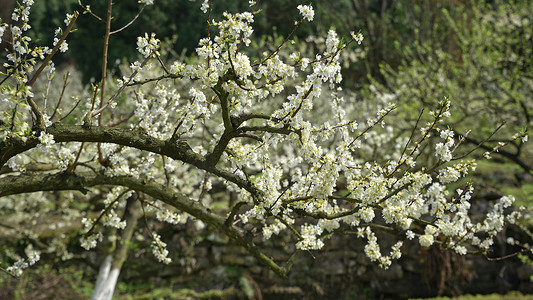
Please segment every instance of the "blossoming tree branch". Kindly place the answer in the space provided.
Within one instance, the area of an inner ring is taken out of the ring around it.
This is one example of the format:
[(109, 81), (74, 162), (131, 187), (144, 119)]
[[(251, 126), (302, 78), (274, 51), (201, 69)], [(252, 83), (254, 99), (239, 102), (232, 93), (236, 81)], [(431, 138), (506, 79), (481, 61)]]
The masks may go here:
[[(129, 198), (139, 202), (143, 213), (154, 215), (162, 222), (177, 223), (185, 217), (192, 217), (214, 228), (251, 253), (257, 260), (285, 278), (296, 255), (321, 249), (332, 235), (352, 234), (367, 242), (364, 250), (369, 259), (386, 268), (402, 255), (403, 241), (416, 239), (422, 247), (438, 246), (460, 254), (487, 252), (506, 222), (515, 222), (520, 213), (508, 209), (515, 200), (509, 195), (498, 200), (483, 219), (473, 219), (469, 213), (473, 188), (471, 182), (452, 192), (448, 187), (475, 170), (477, 158), (458, 154), (463, 138), (440, 125), (449, 115), (451, 100), (443, 99), (439, 106), (423, 111), (411, 131), (401, 136), (402, 143), (383, 161), (365, 159), (361, 151), (372, 137), (371, 132), (380, 129), (396, 106), (383, 107), (364, 122), (356, 122), (357, 107), (343, 98), (340, 52), (362, 43), (363, 35), (354, 32), (344, 40), (332, 28), (325, 39), (325, 51), (311, 56), (285, 52), (292, 36), (256, 57), (251, 55), (254, 15), (259, 12), (257, 3), (251, 1), (250, 12), (225, 13), (222, 20), (211, 19), (212, 1), (204, 1), (201, 9), (206, 13), (208, 21), (206, 37), (199, 41), (195, 59), (187, 64), (181, 61), (166, 62), (160, 53), (160, 40), (152, 33), (137, 38), (136, 45), (142, 59), (131, 64), (128, 76), (109, 79), (104, 48), (101, 82), (85, 95), (68, 99), (53, 99), (31, 92), (35, 82), (48, 82), (56, 70), (52, 61), (56, 52), (65, 52), (79, 13), (68, 14), (64, 27), (57, 30), (53, 47), (38, 46), (27, 36), (31, 0), (24, 0), (13, 14), (12, 48), (0, 74), (0, 201), (27, 208), (28, 214), (18, 222), (29, 222), (44, 213), (34, 201), (54, 203), (53, 208), (69, 207), (61, 216), (81, 225), (81, 246), (91, 249), (105, 238), (105, 228), (126, 229), (128, 221), (122, 215)], [(281, 234), (289, 234), (295, 250), (289, 261), (276, 261), (262, 251), (260, 243)], [(29, 254), (13, 264), (1, 262), (3, 269), (15, 275), (36, 261), (44, 246), (35, 244)], [(215, 186), (236, 194), (238, 200), (229, 202), (224, 210), (214, 208), (215, 199), (209, 191)], [(170, 263), (166, 244), (156, 232), (151, 232), (153, 254), (163, 263)], [(103, 200), (104, 208), (96, 214), (73, 208), (75, 202), (89, 201), (96, 194)], [(314, 18), (313, 7), (299, 4), (294, 29)], [(113, 33), (111, 28), (112, 4), (110, 0), (107, 18), (97, 16), (85, 5), (85, 17), (98, 17), (107, 25), (105, 47)], [(398, 242), (386, 247), (378, 240), (378, 230), (393, 235)], [(1, 23), (0, 35), (7, 31), (8, 23)], [(153, 1), (141, 1), (143, 8)], [(420, 159), (425, 155), (433, 159)]]

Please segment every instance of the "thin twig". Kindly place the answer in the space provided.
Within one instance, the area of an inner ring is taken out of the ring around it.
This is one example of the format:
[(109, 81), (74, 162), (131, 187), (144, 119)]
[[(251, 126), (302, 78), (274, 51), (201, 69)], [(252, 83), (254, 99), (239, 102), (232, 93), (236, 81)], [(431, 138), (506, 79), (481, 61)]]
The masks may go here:
[(86, 11), (84, 12), (87, 12), (97, 19), (98, 20), (105, 23), (105, 21), (100, 17), (95, 14), (89, 9), (88, 10), (87, 6), (83, 5), (81, 2), (81, 0), (78, 0), (78, 4)]
[(75, 105), (72, 108), (67, 114), (60, 119), (60, 123), (61, 122), (71, 114), (77, 107), (81, 102), (82, 100), (82, 98), (79, 98)]
[(289, 34), (276, 49), (265, 58), (262, 62), (258, 64), (258, 66), (263, 64), (267, 61), (273, 56), (277, 54), (281, 49), (282, 47), (290, 38), (295, 32), (298, 27), (300, 26), (303, 21), (303, 15), (298, 22), (295, 25), (293, 29)]
[[(119, 89), (107, 102), (96, 111), (91, 114), (91, 117), (95, 117), (101, 113), (111, 104), (114, 99), (120, 95), (122, 91), (126, 88), (133, 78), (137, 75), (138, 71), (139, 70), (135, 70), (131, 75), (129, 78)], [(144, 67), (149, 60), (152, 56), (152, 54), (149, 55), (149, 56), (145, 58), (145, 59), (141, 65), (141, 68)]]
[(148, 4), (144, 4), (143, 6), (134, 18), (129, 22), (121, 28), (117, 30), (113, 31), (110, 32), (111, 35), (119, 32), (125, 29), (135, 22), (136, 20), (140, 15), (144, 9), (147, 5)]
[(33, 86), (33, 85), (40, 74), (48, 64), (49, 62), (59, 49), (62, 44), (71, 31), (79, 14), (77, 11), (74, 11), (73, 16), (67, 28), (64, 32), (62, 36), (57, 43), (50, 54), (46, 57), (41, 66), (36, 72), (30, 80), (27, 85), (29, 86)]
[[(102, 72), (101, 87), (100, 108), (104, 107), (104, 102), (106, 82), (107, 68), (107, 60), (109, 44), (110, 31), (112, 12), (112, 4), (113, 6), (112, 0), (108, 0), (108, 4), (106, 24), (106, 30), (104, 38), (103, 58), (102, 65), (101, 74)], [(98, 119), (98, 125), (101, 125), (102, 121), (102, 115), (100, 115)]]
[(46, 112), (47, 105), (49, 93), (50, 88), (51, 84), (52, 81), (54, 76), (47, 75), (48, 81), (46, 90), (43, 102), (43, 111)]
[(505, 256), (493, 258), (486, 256), (487, 260), (492, 261), (499, 261), (507, 259), (518, 255), (525, 251), (523, 250), (516, 252)]
[(135, 112), (135, 110), (132, 110), (127, 116), (120, 120), (114, 122), (110, 122), (107, 124), (105, 125), (108, 127), (115, 127), (127, 121), (133, 117)]
[(18, 277), (4, 269), (5, 268), (0, 267), (0, 271), (2, 271), (16, 279), (20, 279)]
[(65, 75), (64, 82), (60, 96), (53, 113), (51, 117), (50, 116), (50, 120), (53, 120), (54, 116), (55, 116), (62, 101), (66, 87), (68, 86), (68, 77), (70, 76), (70, 72), (66, 72), (68, 73)]
[(0, 85), (1, 85), (16, 72), (17, 69), (21, 67), (21, 66), (24, 61), (24, 60), (21, 59), (17, 65), (16, 67), (15, 65), (15, 67), (11, 69), (10, 73), (1, 81), (0, 80)]
[(70, 165), (66, 171), (67, 174), (71, 174), (73, 173), (79, 159), (82, 151), (84, 147), (85, 143), (86, 142), (82, 142), (81, 144), (78, 152), (73, 163)]
[[(460, 156), (456, 157), (453, 159), (451, 160), (456, 160), (461, 159), (469, 155), (475, 151), (476, 150), (483, 146), (483, 144), (484, 144), (489, 141), (491, 137), (495, 135), (505, 124), (506, 123), (502, 123), (486, 138), (480, 142), (479, 142), (477, 146), (476, 146), (468, 152)], [(463, 134), (463, 139), (465, 139), (467, 138), (467, 134), (465, 134), (464, 136)], [(460, 134), (456, 131), (455, 132), (456, 134)]]
[(119, 201), (125, 194), (131, 191), (130, 189), (127, 189), (117, 196), (118, 197), (106, 207), (104, 209), (102, 212), (95, 221), (89, 231), (84, 235), (89, 236), (90, 236), (103, 216)]
[[(45, 59), (40, 67), (33, 76), (30, 80), (27, 85), (31, 87), (34, 84), (41, 73), (48, 64), (54, 55), (55, 55), (66, 38), (71, 31), (79, 14), (77, 11), (74, 11), (73, 16), (67, 28), (60, 39), (55, 46), (52, 51)], [(42, 113), (36, 104), (33, 99), (28, 97), (27, 101), (36, 117), (36, 125), (44, 129), (44, 119)]]

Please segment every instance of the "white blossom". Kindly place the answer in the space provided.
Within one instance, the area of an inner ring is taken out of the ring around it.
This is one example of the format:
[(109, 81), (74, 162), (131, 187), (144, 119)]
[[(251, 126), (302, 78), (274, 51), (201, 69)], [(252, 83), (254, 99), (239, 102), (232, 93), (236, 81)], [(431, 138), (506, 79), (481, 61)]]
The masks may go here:
[(420, 245), (424, 247), (428, 247), (432, 245), (434, 243), (434, 239), (433, 235), (428, 234), (424, 234), (419, 236), (419, 241)]
[(148, 5), (153, 5), (154, 1), (155, 0), (139, 0), (138, 3)]
[(298, 5), (298, 9), (303, 18), (304, 18), (309, 22), (313, 20), (314, 16), (314, 11), (311, 5)]

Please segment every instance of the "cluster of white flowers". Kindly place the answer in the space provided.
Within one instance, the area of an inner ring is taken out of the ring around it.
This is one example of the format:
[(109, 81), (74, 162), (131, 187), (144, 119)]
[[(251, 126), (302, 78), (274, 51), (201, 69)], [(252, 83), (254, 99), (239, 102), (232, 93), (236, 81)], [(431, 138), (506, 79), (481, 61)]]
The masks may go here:
[(322, 227), (308, 224), (301, 225), (301, 239), (296, 245), (297, 249), (308, 250), (312, 250), (321, 249), (324, 245), (323, 241), (319, 237), (322, 232)]
[(101, 242), (103, 239), (103, 234), (100, 232), (98, 232), (98, 233), (87, 236), (85, 236), (85, 235), (80, 238), (80, 244), (84, 249), (89, 250), (95, 248), (98, 242)]
[(75, 159), (75, 154), (73, 150), (72, 152), (72, 149), (68, 147), (59, 147), (59, 149), (55, 152), (54, 153), (57, 159), (56, 160), (56, 165), (58, 166), (59, 170), (63, 171), (67, 169), (67, 168)]
[(38, 261), (40, 260), (40, 251), (38, 251), (34, 250), (32, 245), (31, 244), (26, 247), (25, 252), (27, 256), (27, 259), (21, 258), (20, 258), (12, 265), (6, 268), (6, 271), (13, 275), (13, 276), (20, 277), (23, 273), (24, 270), (33, 265)]
[[(169, 117), (171, 113), (176, 111), (181, 112), (191, 108), (189, 106), (193, 105), (194, 101), (185, 106), (183, 102), (180, 103), (181, 96), (177, 93), (175, 89), (170, 90), (158, 85), (153, 91), (154, 91), (158, 98), (146, 97), (141, 91), (137, 95), (137, 100), (135, 113), (141, 120), (138, 126), (144, 129), (148, 133), (158, 138), (166, 139), (171, 137), (173, 128), (169, 126)], [(188, 129), (193, 124), (192, 120), (200, 115), (201, 113), (190, 115), (184, 114), (183, 127)]]
[(280, 194), (279, 190), (281, 187), (280, 178), (283, 170), (267, 165), (259, 178), (253, 183), (256, 187), (266, 192), (264, 201), (245, 213), (245, 218), (256, 218), (260, 220), (265, 220), (267, 214), (278, 215), (281, 209), (282, 202), (279, 200)]
[(435, 147), (435, 156), (439, 158), (441, 160), (445, 162), (450, 161), (452, 158), (451, 147), (453, 147), (455, 142), (453, 138), (454, 134), (451, 130), (439, 130), (440, 132), (440, 137), (446, 141), (443, 143), (437, 143)]
[[(55, 47), (60, 40), (60, 38), (62, 33), (61, 28), (58, 28), (55, 33), (56, 33), (56, 37), (54, 37), (53, 44)], [(63, 41), (60, 46), (59, 50), (63, 53), (67, 51), (68, 49), (68, 43), (65, 41)]]
[(186, 65), (178, 61), (176, 61), (171, 65), (170, 70), (170, 72), (175, 75), (179, 75), (180, 74), (184, 71)]
[(356, 34), (355, 32), (351, 32), (351, 36), (353, 40), (354, 40), (360, 45), (362, 42), (364, 38), (361, 32), (360, 32)]
[(111, 208), (106, 211), (101, 213), (105, 213), (104, 214), (102, 218), (102, 222), (104, 226), (113, 227), (119, 229), (124, 229), (127, 225), (125, 220), (120, 220), (122, 219), (118, 216), (113, 208)]
[(223, 48), (226, 43), (230, 42), (234, 46), (238, 45), (242, 40), (247, 47), (251, 43), (250, 37), (253, 32), (253, 28), (249, 25), (254, 22), (254, 18), (253, 13), (247, 12), (232, 14), (226, 12), (222, 15), (227, 19), (219, 22), (214, 22), (213, 25), (218, 27), (219, 33), (215, 38), (214, 41), (220, 48)]
[(528, 137), (527, 132), (524, 128), (521, 132), (517, 133), (514, 134), (511, 139), (514, 141), (519, 140), (520, 140), (521, 143), (526, 143), (528, 141)]
[(23, 0), (21, 5), (15, 8), (12, 14), (12, 20), (15, 21), (20, 21), (21, 24), (22, 22), (22, 30), (25, 31), (29, 30), (32, 27), (28, 24), (29, 20), (30, 10), (32, 5), (34, 4), (34, 0)]
[(210, 0), (204, 0), (202, 3), (201, 7), (201, 11), (204, 13), (208, 13), (207, 12), (210, 7)]
[(153, 5), (154, 1), (155, 0), (139, 0), (138, 3), (148, 5)]
[(73, 14), (69, 14), (67, 13), (65, 18), (64, 21), (65, 25), (69, 25), (74, 17), (74, 15)]
[(460, 178), (461, 174), (456, 168), (452, 167), (447, 167), (447, 168), (439, 170), (438, 178), (441, 183), (446, 184), (451, 183), (456, 181)]
[[(21, 86), (13, 91), (16, 93), (23, 92), (23, 90), (28, 90), (24, 93), (29, 94), (31, 88), (25, 84), (28, 80), (28, 74), (32, 73), (37, 62), (35, 58), (43, 59), (45, 55), (51, 53), (51, 49), (47, 47), (30, 47), (31, 38), (24, 33), (32, 27), (29, 24), (29, 18), (31, 6), (33, 5), (33, 1), (25, 0), (18, 6), (14, 10), (12, 14), (12, 20), (17, 22), (17, 25), (12, 25), (11, 28), (12, 39), (14, 52), (7, 54), (7, 61), (4, 65), (7, 74), (14, 68), (13, 76)], [(0, 35), (1, 37), (9, 24), (0, 24)], [(14, 101), (21, 98), (14, 98), (10, 101)]]
[(145, 35), (137, 38), (137, 49), (144, 57), (148, 57), (150, 55), (159, 48), (160, 44), (160, 40), (155, 37), (155, 33), (151, 33), (150, 37), (147, 32)]
[(434, 242), (434, 235), (424, 234), (419, 237), (419, 242), (421, 246), (427, 247), (431, 246)]
[(172, 224), (178, 224), (181, 220), (181, 216), (178, 214), (167, 209), (161, 208), (163, 209), (158, 210), (156, 214), (156, 218), (160, 221), (165, 222)]
[(168, 264), (172, 261), (168, 256), (169, 253), (166, 247), (168, 245), (160, 240), (160, 236), (156, 234), (153, 234), (152, 247), (152, 252), (155, 257), (161, 262), (167, 264)]
[(366, 236), (368, 242), (364, 249), (364, 251), (368, 258), (372, 261), (377, 261), (381, 267), (387, 269), (392, 263), (392, 259), (397, 259), (401, 257), (401, 253), (400, 249), (404, 242), (399, 241), (392, 246), (390, 255), (382, 255), (380, 247), (376, 235), (372, 232), (371, 228), (367, 226), (368, 227), (359, 227), (357, 235), (362, 238), (362, 237)]
[(8, 25), (3, 23), (0, 23), (0, 38), (1, 40), (4, 34), (6, 29), (7, 29)]
[(302, 17), (306, 19), (306, 20), (310, 22), (313, 20), (314, 16), (314, 11), (311, 5), (298, 5), (298, 7), (297, 7)]
[(262, 233), (264, 238), (266, 239), (270, 239), (273, 234), (278, 234), (283, 230), (287, 228), (285, 224), (284, 224), (278, 220), (275, 220), (275, 222), (271, 224), (267, 225), (262, 228)]
[(45, 127), (48, 127), (52, 125), (52, 122), (50, 120), (50, 116), (49, 116), (45, 113), (43, 113), (43, 118)]
[(41, 145), (44, 147), (46, 147), (54, 144), (55, 143), (54, 138), (54, 136), (50, 134), (43, 131), (41, 131), (39, 136), (38, 138), (40, 142), (40, 146)]

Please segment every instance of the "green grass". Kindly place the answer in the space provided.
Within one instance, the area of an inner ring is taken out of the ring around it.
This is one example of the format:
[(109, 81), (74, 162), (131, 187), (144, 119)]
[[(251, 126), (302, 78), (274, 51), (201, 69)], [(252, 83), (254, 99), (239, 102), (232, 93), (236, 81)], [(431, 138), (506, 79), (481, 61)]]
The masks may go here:
[(413, 300), (415, 299), (446, 300), (450, 299), (459, 300), (510, 300), (533, 299), (533, 295), (524, 295), (519, 292), (512, 292), (505, 295), (498, 294), (480, 295), (465, 295), (457, 297), (446, 297), (424, 298), (412, 298)]
[(0, 286), (3, 287), (0, 292), (0, 299), (11, 299), (15, 300), (30, 299), (90, 299), (93, 288), (93, 282), (89, 282), (85, 277), (83, 271), (75, 266), (66, 267), (59, 270), (54, 268), (50, 265), (46, 264), (41, 265), (37, 264), (35, 268), (28, 268), (21, 277), (17, 279), (5, 274), (0, 274)]

